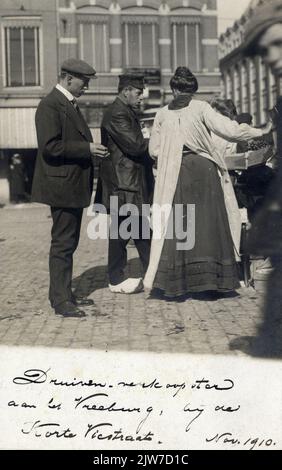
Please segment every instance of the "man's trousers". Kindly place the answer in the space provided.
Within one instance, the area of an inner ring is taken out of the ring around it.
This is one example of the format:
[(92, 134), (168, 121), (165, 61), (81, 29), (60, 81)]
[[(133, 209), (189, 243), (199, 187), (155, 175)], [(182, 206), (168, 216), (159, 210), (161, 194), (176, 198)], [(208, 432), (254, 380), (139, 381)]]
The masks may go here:
[(49, 258), (50, 287), (49, 292), (49, 297), (52, 308), (66, 301), (72, 301), (73, 297), (71, 288), (73, 267), (73, 254), (78, 246), (83, 208), (65, 208), (51, 207), (51, 213), (53, 221), (53, 225), (51, 233), (51, 244)]
[[(109, 237), (108, 260), (108, 271), (110, 284), (117, 285), (125, 280), (125, 275), (124, 271), (127, 263), (127, 247), (130, 237), (134, 242), (137, 250), (143, 267), (144, 272), (147, 270), (149, 262), (150, 252), (150, 242), (151, 244), (150, 236), (151, 234), (149, 226), (149, 220), (145, 217), (136, 217), (136, 221), (138, 229), (134, 235), (132, 226), (128, 225), (129, 232), (131, 232), (131, 236), (126, 237), (122, 236), (121, 230), (121, 224), (127, 221), (128, 217), (119, 216), (117, 226), (113, 228), (113, 223), (111, 224)], [(143, 225), (143, 234), (142, 231), (142, 223)], [(146, 235), (144, 237), (144, 231)]]

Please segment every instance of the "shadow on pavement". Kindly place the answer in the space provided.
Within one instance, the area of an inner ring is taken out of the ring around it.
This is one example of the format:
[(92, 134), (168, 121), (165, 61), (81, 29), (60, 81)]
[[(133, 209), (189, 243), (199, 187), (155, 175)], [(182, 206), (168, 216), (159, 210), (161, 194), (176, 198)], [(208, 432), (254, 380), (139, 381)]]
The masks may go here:
[[(95, 266), (85, 271), (79, 276), (73, 279), (72, 284), (73, 289), (76, 296), (80, 296), (87, 297), (97, 290), (102, 289), (108, 287), (108, 282), (107, 265), (102, 265), (100, 266)], [(128, 261), (125, 273), (127, 277), (138, 277), (142, 276), (141, 267), (139, 258), (135, 258)]]
[(240, 350), (249, 355), (262, 358), (282, 358), (282, 274), (282, 257), (273, 258), (272, 260), (273, 269), (268, 279), (267, 283), (266, 296), (264, 301), (263, 316), (262, 321), (257, 331), (257, 336), (244, 336), (233, 339), (229, 344), (229, 350)]
[(259, 358), (272, 359), (277, 359), (282, 358), (282, 346), (278, 349), (274, 347), (271, 335), (268, 339), (267, 337), (258, 335), (259, 336), (244, 336), (238, 337), (232, 340), (229, 344), (229, 349), (233, 351), (235, 350), (239, 350), (250, 356)]

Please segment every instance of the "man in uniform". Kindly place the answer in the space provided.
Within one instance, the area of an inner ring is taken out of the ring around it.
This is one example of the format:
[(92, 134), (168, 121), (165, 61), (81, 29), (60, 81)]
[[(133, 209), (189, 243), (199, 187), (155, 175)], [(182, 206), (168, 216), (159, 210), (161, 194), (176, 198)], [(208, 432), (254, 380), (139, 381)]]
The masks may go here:
[[(125, 74), (119, 77), (118, 96), (115, 100), (107, 109), (104, 115), (101, 128), (102, 142), (109, 150), (110, 158), (100, 162), (100, 177), (98, 181), (95, 203), (103, 204), (110, 212), (110, 198), (116, 196), (118, 209), (127, 204), (134, 205), (140, 215), (134, 219), (140, 231), (136, 236), (131, 235), (139, 254), (145, 272), (148, 266), (150, 251), (150, 230), (147, 230), (147, 237), (142, 230), (148, 222), (147, 218), (141, 216), (143, 203), (149, 205), (152, 199), (153, 183), (152, 162), (148, 153), (148, 141), (144, 138), (136, 112), (140, 106), (143, 97), (144, 83), (143, 75)], [(109, 287), (112, 292), (123, 293), (132, 293), (140, 291), (143, 287), (142, 278), (126, 278), (124, 271), (127, 261), (127, 252), (126, 248), (129, 238), (123, 236), (120, 229), (122, 225), (127, 222), (127, 214), (117, 216), (117, 226), (115, 231), (111, 225), (109, 240), (108, 263)]]
[(49, 205), (53, 222), (51, 237), (51, 245), (49, 259), (50, 283), (49, 296), (50, 302), (56, 314), (66, 317), (80, 317), (85, 316), (85, 312), (79, 309), (80, 306), (94, 304), (91, 299), (75, 298), (71, 289), (73, 261), (73, 254), (78, 245), (83, 208), (89, 206), (93, 185), (93, 169), (92, 158), (95, 154), (100, 157), (108, 156), (105, 146), (94, 144), (91, 133), (78, 107), (76, 100), (87, 89), (90, 78), (95, 78), (96, 71), (86, 62), (76, 59), (68, 59), (62, 64), (59, 83), (39, 104), (35, 117), (38, 143), (38, 152), (32, 190), (32, 200)]

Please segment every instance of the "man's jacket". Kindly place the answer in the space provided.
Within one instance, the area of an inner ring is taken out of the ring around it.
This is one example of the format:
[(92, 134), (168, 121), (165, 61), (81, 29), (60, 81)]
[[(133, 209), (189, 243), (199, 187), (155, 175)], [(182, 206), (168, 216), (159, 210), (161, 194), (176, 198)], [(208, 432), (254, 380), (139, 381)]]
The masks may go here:
[(38, 142), (38, 151), (32, 189), (32, 201), (44, 203), (54, 207), (73, 208), (85, 207), (89, 206), (93, 185), (93, 168), (89, 144), (92, 140), (92, 135), (80, 111), (75, 109), (70, 101), (55, 87), (46, 97), (42, 99), (38, 107), (35, 118)]

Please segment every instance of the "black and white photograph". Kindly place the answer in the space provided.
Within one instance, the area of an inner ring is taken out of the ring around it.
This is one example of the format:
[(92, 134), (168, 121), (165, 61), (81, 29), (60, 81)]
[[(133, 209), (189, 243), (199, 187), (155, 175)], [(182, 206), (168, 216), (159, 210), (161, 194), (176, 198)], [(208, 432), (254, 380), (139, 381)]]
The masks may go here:
[(282, 0), (0, 0), (0, 349), (2, 358), (0, 368), (1, 450), (85, 450), (93, 452), (92, 465), (114, 465), (124, 468), (152, 468), (157, 465), (189, 465), (190, 451), (265, 451), (282, 450), (282, 62)]

